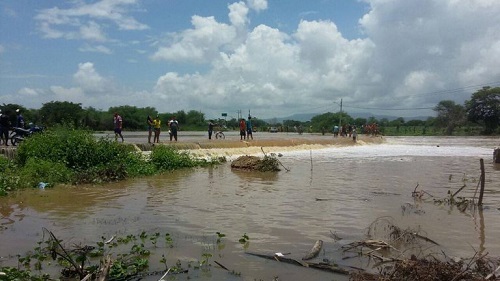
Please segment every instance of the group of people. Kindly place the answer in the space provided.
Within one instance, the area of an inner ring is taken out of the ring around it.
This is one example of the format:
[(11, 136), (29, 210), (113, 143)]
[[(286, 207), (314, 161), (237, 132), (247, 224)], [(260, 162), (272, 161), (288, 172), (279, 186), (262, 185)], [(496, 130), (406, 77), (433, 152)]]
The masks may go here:
[(338, 137), (339, 135), (343, 137), (351, 137), (356, 130), (356, 126), (349, 124), (345, 124), (340, 127), (336, 125), (333, 127), (333, 131), (334, 137)]
[[(158, 114), (154, 119), (149, 114), (146, 121), (148, 128), (148, 143), (159, 143), (160, 141), (161, 127), (162, 129), (160, 117)], [(253, 139), (252, 128), (252, 117), (248, 115), (248, 119), (241, 118), (239, 122), (240, 134), (240, 140), (248, 140)], [(167, 122), (167, 126), (170, 139), (170, 141), (177, 141), (178, 137), (179, 123), (175, 116), (172, 116), (170, 120)], [(115, 111), (113, 121), (114, 125), (115, 141), (117, 141), (120, 137), (123, 143), (124, 139), (122, 134), (123, 120), (121, 116)], [(214, 128), (217, 124), (212, 121), (209, 121), (208, 126), (208, 138), (211, 140)]]
[[(10, 117), (8, 112), (2, 112), (2, 110), (0, 110), (0, 138), (5, 146), (8, 146), (9, 136), (9, 130), (12, 128), (11, 121)], [(23, 115), (21, 113), (20, 109), (16, 109), (16, 122), (15, 127), (18, 128), (25, 128), (25, 123)]]
[(247, 118), (246, 122), (244, 118), (241, 118), (239, 123), (240, 133), (240, 140), (247, 140), (251, 139), (253, 140), (251, 116), (248, 116), (248, 120)]
[[(151, 137), (153, 137), (153, 143), (159, 143), (160, 141), (161, 125), (161, 121), (159, 115), (157, 115), (154, 119), (149, 115), (147, 116), (148, 134), (148, 143), (151, 143)], [(177, 120), (175, 116), (171, 116), (173, 117), (167, 122), (167, 127), (169, 130), (168, 132), (170, 137), (170, 141), (174, 140), (177, 141), (178, 139), (179, 122)]]
[[(251, 139), (253, 140), (251, 116), (249, 116), (247, 121), (243, 118), (241, 118), (239, 122), (240, 136), (240, 140), (247, 140)], [(212, 138), (213, 131), (215, 126), (219, 125), (212, 120), (210, 120), (208, 124), (208, 139), (211, 140)]]

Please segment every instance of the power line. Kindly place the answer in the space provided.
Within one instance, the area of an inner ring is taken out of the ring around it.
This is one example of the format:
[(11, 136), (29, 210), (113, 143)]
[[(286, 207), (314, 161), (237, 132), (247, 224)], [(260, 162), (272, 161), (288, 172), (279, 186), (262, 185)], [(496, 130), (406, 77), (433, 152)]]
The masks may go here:
[[(480, 87), (492, 86), (490, 87), (500, 86), (500, 81), (496, 81), (498, 82), (493, 82), (481, 84), (465, 86), (463, 87), (445, 90), (423, 93), (417, 95), (420, 96), (438, 95), (453, 94), (458, 93), (477, 88)], [(363, 107), (349, 106), (343, 105), (343, 107), (355, 109), (370, 110), (396, 111), (403, 111), (432, 110), (436, 107), (422, 107), (400, 108), (387, 108), (367, 107)], [(317, 107), (312, 107), (301, 111), (305, 114), (307, 109), (307, 111), (311, 111), (320, 109), (322, 111), (328, 110), (332, 107), (329, 103), (328, 105), (324, 105)], [(339, 105), (336, 101), (332, 103)]]
[[(493, 82), (482, 84), (465, 86), (465, 87), (458, 88), (446, 90), (430, 92), (418, 95), (420, 96), (437, 95), (452, 94), (462, 92), (467, 90), (474, 89), (479, 87), (492, 86), (500, 86), (500, 81), (498, 82)], [(426, 110), (433, 109), (436, 107), (423, 107), (401, 108), (377, 108), (363, 107), (345, 106), (343, 107), (354, 108), (352, 109), (374, 110), (396, 111), (407, 110)]]
[(475, 85), (471, 85), (459, 88), (445, 90), (430, 92), (421, 94), (421, 96), (434, 95), (446, 94), (450, 94), (459, 92), (463, 92), (463, 91), (472, 89), (480, 87), (491, 86), (500, 86), (500, 81), (496, 81), (498, 82), (493, 82), (482, 84)]
[(358, 107), (348, 106), (344, 105), (344, 107), (346, 107), (356, 109), (374, 110), (385, 110), (389, 111), (394, 110), (394, 111), (403, 110), (423, 110), (434, 109), (434, 107), (430, 107), (410, 108), (376, 108), (362, 107)]

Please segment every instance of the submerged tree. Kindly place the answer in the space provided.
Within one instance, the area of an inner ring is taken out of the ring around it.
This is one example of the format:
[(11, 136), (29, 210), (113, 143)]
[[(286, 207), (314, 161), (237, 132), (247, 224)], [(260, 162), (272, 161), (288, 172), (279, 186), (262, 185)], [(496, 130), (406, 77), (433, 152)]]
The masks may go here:
[(472, 95), (471, 100), (465, 101), (466, 109), (468, 120), (480, 124), (484, 126), (484, 133), (489, 134), (494, 133), (499, 126), (500, 122), (500, 87), (490, 88), (492, 87), (484, 87)]

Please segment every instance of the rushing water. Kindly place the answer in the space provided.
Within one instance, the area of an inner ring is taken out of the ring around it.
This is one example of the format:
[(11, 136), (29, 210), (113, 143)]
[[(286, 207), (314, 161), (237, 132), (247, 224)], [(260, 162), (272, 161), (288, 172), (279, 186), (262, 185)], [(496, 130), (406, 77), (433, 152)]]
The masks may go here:
[[(199, 280), (272, 280), (276, 275), (282, 280), (346, 280), (341, 276), (247, 255), (244, 250), (263, 253), (289, 252), (291, 257), (299, 259), (309, 251), (316, 240), (320, 239), (325, 242), (317, 261), (325, 259), (343, 265), (368, 266), (356, 259), (344, 260), (341, 247), (353, 242), (367, 239), (367, 229), (379, 218), (390, 218), (398, 227), (416, 229), (442, 246), (436, 252), (442, 249), (450, 256), (472, 257), (476, 251), (500, 257), (500, 168), (492, 162), (493, 147), (500, 145), (499, 138), (388, 137), (384, 144), (350, 146), (298, 151), (288, 148), (267, 148), (268, 152), (283, 153), (279, 160), (290, 172), (264, 173), (232, 171), (229, 163), (215, 167), (178, 171), (158, 176), (99, 186), (58, 187), (49, 189), (20, 191), (8, 197), (0, 198), (0, 265), (16, 264), (15, 254), (22, 254), (31, 249), (42, 239), (42, 227), (47, 228), (67, 244), (86, 244), (93, 245), (103, 237), (156, 232), (173, 234), (174, 248), (159, 248), (157, 255), (165, 254), (169, 266), (178, 261), (201, 261), (203, 253), (210, 252), (214, 259), (242, 276), (231, 274), (215, 266), (208, 270), (190, 270), (189, 278)], [(480, 158), (484, 159), (486, 173), (484, 203), (484, 210), (480, 212), (469, 210), (462, 212), (451, 206), (434, 204), (428, 194), (423, 201), (412, 199), (412, 193), (416, 186), (437, 198), (444, 198), (465, 185), (459, 196), (473, 197), (480, 174)], [(250, 237), (250, 242), (245, 249), (238, 241), (244, 233)], [(216, 245), (217, 232), (224, 233), (223, 244)], [(157, 259), (151, 261), (152, 270), (160, 268)], [(332, 232), (344, 239), (338, 241), (333, 239)], [(178, 275), (176, 280), (186, 280), (186, 276)], [(158, 276), (149, 280), (159, 280)]]

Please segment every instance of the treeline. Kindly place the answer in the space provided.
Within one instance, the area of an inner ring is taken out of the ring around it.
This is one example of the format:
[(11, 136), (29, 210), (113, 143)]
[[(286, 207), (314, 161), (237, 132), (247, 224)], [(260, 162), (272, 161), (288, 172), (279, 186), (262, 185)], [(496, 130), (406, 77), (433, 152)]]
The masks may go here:
[[(390, 135), (455, 135), (499, 134), (500, 120), (500, 87), (484, 87), (471, 95), (471, 99), (466, 101), (461, 105), (449, 100), (440, 101), (434, 109), (437, 117), (430, 117), (426, 120), (406, 120), (401, 117), (394, 120), (370, 118), (353, 118), (346, 112), (326, 113), (315, 116), (309, 121), (285, 120), (281, 123), (276, 120), (267, 121), (255, 118), (251, 121), (258, 131), (266, 131), (271, 127), (275, 127), (282, 132), (293, 132), (300, 126), (305, 133), (331, 133), (334, 126), (349, 124), (362, 129), (363, 125), (376, 123), (383, 134)], [(206, 130), (208, 122), (204, 113), (195, 110), (160, 113), (153, 107), (140, 108), (133, 106), (125, 106), (111, 107), (106, 111), (98, 110), (92, 107), (84, 108), (79, 104), (63, 101), (54, 101), (43, 104), (40, 109), (29, 109), (17, 104), (3, 104), (0, 108), (4, 114), (9, 114), (13, 125), (16, 117), (15, 110), (19, 108), (26, 121), (26, 125), (30, 122), (47, 127), (63, 124), (69, 126), (97, 131), (113, 130), (113, 113), (117, 112), (123, 117), (124, 131), (141, 131), (147, 128), (146, 119), (148, 115), (153, 117), (159, 115), (164, 125), (174, 115), (179, 122), (182, 130)], [(238, 130), (238, 120), (234, 118), (227, 120), (221, 118), (213, 121), (224, 124), (230, 129)]]

